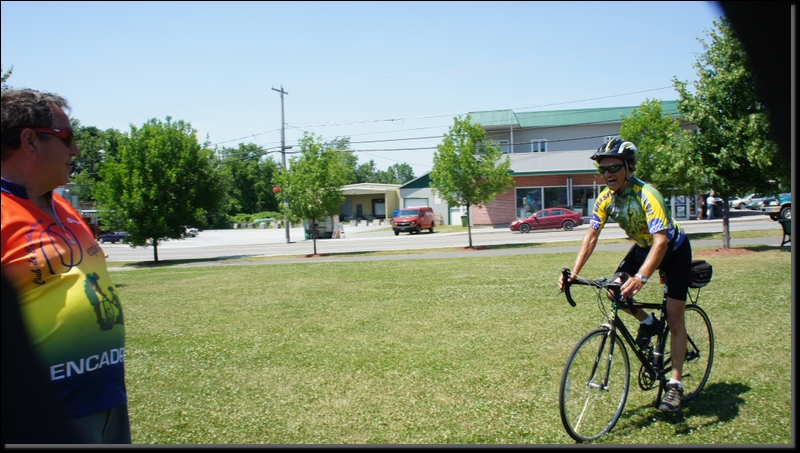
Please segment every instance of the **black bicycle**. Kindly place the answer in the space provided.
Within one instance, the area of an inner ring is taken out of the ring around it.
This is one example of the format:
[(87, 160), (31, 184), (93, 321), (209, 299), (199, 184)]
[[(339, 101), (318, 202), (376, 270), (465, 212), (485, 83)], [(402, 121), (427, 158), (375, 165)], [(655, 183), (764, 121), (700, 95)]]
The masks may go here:
[[(559, 403), (562, 422), (569, 435), (578, 442), (591, 441), (611, 431), (623, 413), (630, 387), (630, 361), (626, 343), (641, 364), (638, 375), (638, 386), (645, 391), (658, 387), (658, 394), (653, 405), (658, 407), (664, 395), (671, 372), (671, 356), (669, 344), (669, 328), (666, 321), (667, 295), (666, 285), (661, 303), (640, 303), (633, 299), (623, 301), (620, 288), (628, 276), (622, 272), (618, 278), (587, 280), (576, 275), (574, 280), (569, 283), (570, 269), (563, 269), (566, 297), (571, 306), (577, 306), (570, 291), (572, 285), (585, 285), (594, 288), (603, 320), (600, 326), (586, 334), (575, 346), (569, 356), (562, 375), (559, 392)], [(685, 311), (685, 323), (688, 336), (687, 351), (682, 370), (683, 403), (693, 400), (704, 387), (710, 374), (714, 355), (714, 335), (709, 317), (701, 307), (697, 305), (701, 288), (711, 281), (711, 265), (700, 259), (692, 262), (692, 279), (689, 286), (697, 290), (694, 296), (690, 292)], [(617, 313), (619, 309), (626, 309), (635, 314), (637, 310), (660, 310), (660, 318), (663, 322), (663, 329), (654, 336), (655, 344), (641, 349)], [(661, 283), (664, 284), (664, 276), (661, 272)]]

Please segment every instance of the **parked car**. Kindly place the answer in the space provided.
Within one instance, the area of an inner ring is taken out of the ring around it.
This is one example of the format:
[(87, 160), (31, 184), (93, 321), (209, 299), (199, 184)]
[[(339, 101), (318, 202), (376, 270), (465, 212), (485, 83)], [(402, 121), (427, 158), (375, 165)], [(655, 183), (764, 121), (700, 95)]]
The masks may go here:
[(562, 228), (566, 231), (571, 231), (575, 226), (579, 226), (583, 224), (583, 218), (582, 213), (573, 211), (566, 208), (548, 208), (536, 212), (529, 217), (516, 220), (510, 224), (510, 231), (518, 231), (522, 233), (527, 233), (534, 229), (545, 229)]
[(748, 209), (760, 211), (765, 204), (768, 204), (777, 200), (777, 198), (773, 196), (766, 196), (762, 198), (752, 201), (748, 205)]
[[(760, 204), (764, 197), (764, 195), (760, 194), (750, 194), (741, 199), (747, 209), (760, 210)], [(744, 209), (740, 208), (737, 204), (737, 209)]]
[(400, 232), (420, 233), (422, 229), (428, 229), (430, 233), (434, 233), (435, 221), (434, 211), (431, 207), (412, 207), (400, 209), (392, 220), (392, 227), (395, 235), (399, 235)]
[(197, 228), (189, 226), (184, 226), (184, 236), (187, 237), (195, 237), (199, 234), (199, 230)]
[(761, 209), (762, 213), (769, 215), (772, 220), (787, 219), (791, 219), (791, 193), (783, 193), (775, 197), (765, 198)]
[(743, 198), (737, 197), (730, 197), (728, 200), (729, 207), (730, 209), (734, 209), (743, 210), (747, 208), (747, 203)]
[(127, 232), (110, 232), (99, 235), (97, 239), (99, 243), (103, 244), (107, 242), (114, 243), (124, 243), (129, 235)]

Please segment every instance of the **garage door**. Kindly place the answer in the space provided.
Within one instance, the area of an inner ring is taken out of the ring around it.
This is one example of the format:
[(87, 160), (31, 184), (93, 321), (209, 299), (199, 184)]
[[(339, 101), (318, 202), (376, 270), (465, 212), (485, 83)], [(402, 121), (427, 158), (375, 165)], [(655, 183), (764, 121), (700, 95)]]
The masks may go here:
[(410, 207), (429, 206), (427, 198), (408, 198), (404, 199), (404, 207)]
[(461, 217), (466, 214), (466, 207), (459, 207), (455, 208), (450, 208), (450, 225), (461, 225)]

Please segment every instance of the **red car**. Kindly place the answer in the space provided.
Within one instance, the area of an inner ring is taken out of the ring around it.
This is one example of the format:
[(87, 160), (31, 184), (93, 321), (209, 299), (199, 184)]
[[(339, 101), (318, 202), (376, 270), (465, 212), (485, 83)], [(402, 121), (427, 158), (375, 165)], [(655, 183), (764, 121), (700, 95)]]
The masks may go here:
[(549, 229), (562, 228), (566, 231), (571, 231), (575, 226), (579, 226), (583, 224), (583, 217), (580, 212), (576, 212), (566, 208), (549, 208), (538, 211), (529, 217), (522, 219), (518, 219), (510, 224), (511, 231), (519, 231), (522, 233), (527, 233), (534, 229)]

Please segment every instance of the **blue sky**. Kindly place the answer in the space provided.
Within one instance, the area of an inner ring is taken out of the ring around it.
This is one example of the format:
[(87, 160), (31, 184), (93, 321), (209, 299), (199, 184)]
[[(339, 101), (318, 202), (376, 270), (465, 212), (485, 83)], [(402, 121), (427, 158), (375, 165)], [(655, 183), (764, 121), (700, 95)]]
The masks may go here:
[(3, 71), (13, 67), (9, 85), (56, 92), (68, 98), (81, 124), (127, 131), (153, 118), (189, 121), (198, 132), (198, 139), (221, 147), (253, 142), (268, 150), (280, 148), (281, 102), (277, 88), (285, 89), (286, 146), (296, 145), (305, 130), (326, 140), (349, 136), (361, 164), (373, 159), (380, 170), (396, 163), (410, 163), (417, 177), (431, 170), (433, 153), (456, 116), (473, 111), (509, 109), (528, 111), (639, 105), (647, 99), (677, 100), (671, 79), (696, 80), (696, 58), (703, 50), (700, 41), (723, 14), (715, 2), (164, 2), (70, 2), (2, 1), (0, 40)]

